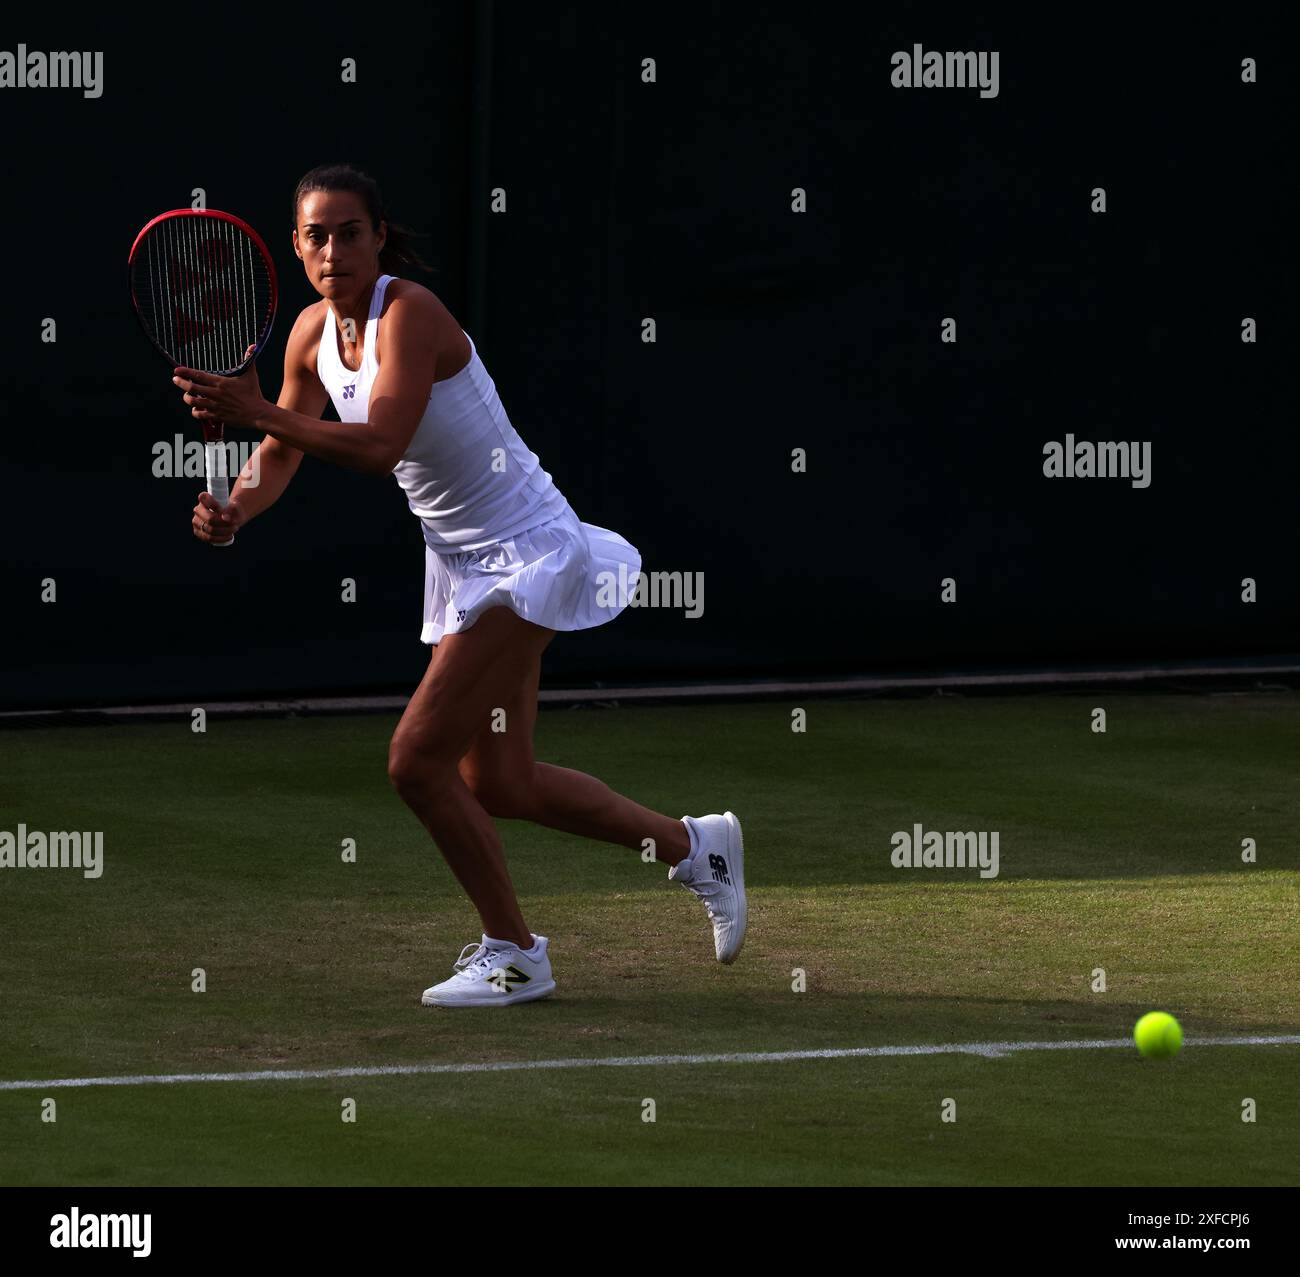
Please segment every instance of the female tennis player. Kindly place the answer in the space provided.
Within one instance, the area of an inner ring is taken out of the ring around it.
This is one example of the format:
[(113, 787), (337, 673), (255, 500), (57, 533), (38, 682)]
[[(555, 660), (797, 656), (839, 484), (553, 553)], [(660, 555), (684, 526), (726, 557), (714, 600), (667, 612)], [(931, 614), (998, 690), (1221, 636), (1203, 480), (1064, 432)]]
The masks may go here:
[[(582, 522), (513, 427), (472, 340), (431, 290), (389, 272), (422, 266), (404, 229), (389, 222), (377, 183), (352, 166), (331, 164), (306, 173), (295, 191), (293, 246), (320, 301), (301, 311), (288, 341), (281, 394), (275, 406), (263, 399), (255, 366), (239, 377), (225, 378), (182, 368), (174, 378), (195, 418), (263, 430), (265, 437), (223, 509), (205, 492), (193, 511), (193, 535), (208, 543), (221, 543), (280, 498), (305, 453), (364, 473), (395, 476), (422, 528), (426, 557), (422, 642), (433, 645), (429, 667), (391, 738), (387, 770), (396, 791), (422, 822), (481, 915), (482, 940), (465, 946), (450, 978), (423, 991), (424, 1006), (501, 1006), (545, 997), (555, 989), (546, 936), (530, 933), (514, 891), (493, 817), (519, 819), (639, 850), (653, 838), (656, 858), (706, 905), (718, 961), (730, 964), (741, 950), (747, 922), (741, 825), (732, 812), (673, 820), (622, 796), (594, 777), (533, 759), (541, 655), (556, 633), (596, 627), (616, 617), (628, 600), (611, 601), (604, 583), (640, 572), (639, 552), (616, 532)], [(506, 731), (491, 730), (497, 710), (505, 710)], [(244, 486), (254, 463), (260, 464), (260, 484)], [(319, 420), (328, 400), (341, 422)]]

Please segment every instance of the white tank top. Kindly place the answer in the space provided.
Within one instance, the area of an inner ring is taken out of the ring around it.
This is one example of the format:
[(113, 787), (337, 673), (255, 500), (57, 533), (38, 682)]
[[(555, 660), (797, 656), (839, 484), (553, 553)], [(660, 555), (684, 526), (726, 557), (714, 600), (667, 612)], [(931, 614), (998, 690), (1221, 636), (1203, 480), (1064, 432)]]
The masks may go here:
[[(569, 504), (511, 424), (471, 337), (471, 360), (458, 374), (432, 384), (428, 405), (408, 447), (393, 471), (423, 529), (424, 539), (431, 549), (443, 553), (480, 549), (534, 527), (564, 512)], [(365, 331), (362, 364), (358, 372), (346, 368), (338, 351), (336, 318), (328, 301), (317, 363), (318, 374), (343, 422), (367, 422), (370, 393), (378, 371), (375, 350), (384, 296), (392, 276), (380, 275), (374, 287)]]

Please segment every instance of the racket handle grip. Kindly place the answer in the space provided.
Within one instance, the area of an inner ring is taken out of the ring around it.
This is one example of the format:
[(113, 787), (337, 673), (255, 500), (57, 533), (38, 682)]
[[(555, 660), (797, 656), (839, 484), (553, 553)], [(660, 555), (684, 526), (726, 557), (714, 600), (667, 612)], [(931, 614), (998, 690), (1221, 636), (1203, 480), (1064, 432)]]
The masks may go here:
[[(229, 502), (229, 482), (226, 463), (227, 454), (221, 441), (205, 441), (204, 448), (205, 469), (207, 490), (223, 509)], [(211, 543), (217, 548), (226, 548), (233, 545), (234, 535), (228, 541)]]

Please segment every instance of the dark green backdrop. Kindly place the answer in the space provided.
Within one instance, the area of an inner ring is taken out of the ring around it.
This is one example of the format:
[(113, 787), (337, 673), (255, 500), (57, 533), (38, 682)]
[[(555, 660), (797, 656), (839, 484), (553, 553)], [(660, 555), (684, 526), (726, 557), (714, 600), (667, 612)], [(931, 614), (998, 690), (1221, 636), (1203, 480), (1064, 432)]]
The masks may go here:
[[(339, 157), (371, 168), (441, 269), (427, 280), (472, 334), (515, 425), (584, 519), (618, 529), (642, 550), (645, 569), (704, 573), (704, 616), (635, 608), (601, 630), (557, 638), (545, 662), (551, 681), (862, 671), (1262, 654), (1295, 650), (1297, 575), (1293, 548), (1295, 281), (1294, 75), (1279, 29), (1232, 16), (1212, 28), (973, 20), (969, 8), (853, 12), (839, 7), (549, 6), (456, 3), (399, 18), (317, 10), (227, 30), (35, 25), (3, 46), (104, 51), (105, 94), (0, 89), (6, 149), (3, 455), (3, 707), (410, 688), (421, 673), (422, 538), (394, 481), (363, 477), (308, 458), (284, 500), (220, 553), (194, 542), (188, 525), (198, 481), (152, 478), (152, 445), (192, 426), (164, 368), (135, 327), (125, 293), (125, 254), (143, 221), (205, 188), (209, 204), (246, 216), (270, 241), (282, 276), (282, 314), (260, 375), (273, 397), (292, 316), (314, 298), (289, 247), (289, 195), (307, 167)], [(1151, 441), (1153, 484), (1045, 480), (1042, 445), (1065, 437)], [(912, 47), (999, 50), (1000, 94), (891, 87), (890, 54)], [(1243, 56), (1259, 59), (1259, 84), (1240, 83)], [(1259, 602), (1238, 601), (1244, 576), (1259, 579)], [(339, 603), (341, 578), (358, 580), (359, 602)], [(939, 603), (943, 577), (957, 578), (958, 604)], [(1106, 187), (1109, 212), (1089, 211), (1092, 187)], [(1258, 320), (1259, 342), (1240, 342), (1242, 317)], [(791, 449), (807, 449), (807, 474), (791, 473)], [(957, 345), (938, 340), (947, 316), (958, 321)], [(808, 212), (791, 212), (791, 188), (806, 189)], [(357, 84), (341, 83), (342, 59), (356, 58)], [(58, 603), (39, 601), (44, 578), (57, 581)], [(57, 343), (40, 341), (43, 318), (57, 320)], [(507, 212), (489, 211), (492, 188), (505, 190)], [(642, 59), (656, 59), (657, 83), (642, 82)]]

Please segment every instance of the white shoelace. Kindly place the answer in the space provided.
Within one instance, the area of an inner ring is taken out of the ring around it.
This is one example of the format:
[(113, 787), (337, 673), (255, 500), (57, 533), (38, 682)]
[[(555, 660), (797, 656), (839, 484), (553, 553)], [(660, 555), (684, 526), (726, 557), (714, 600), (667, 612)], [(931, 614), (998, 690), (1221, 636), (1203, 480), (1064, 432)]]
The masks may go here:
[[(471, 942), (462, 948), (462, 953), (454, 965), (458, 974), (472, 980), (489, 974), (499, 966), (498, 958), (511, 950), (488, 948), (480, 943)], [(467, 959), (464, 951), (473, 949), (473, 953)]]

